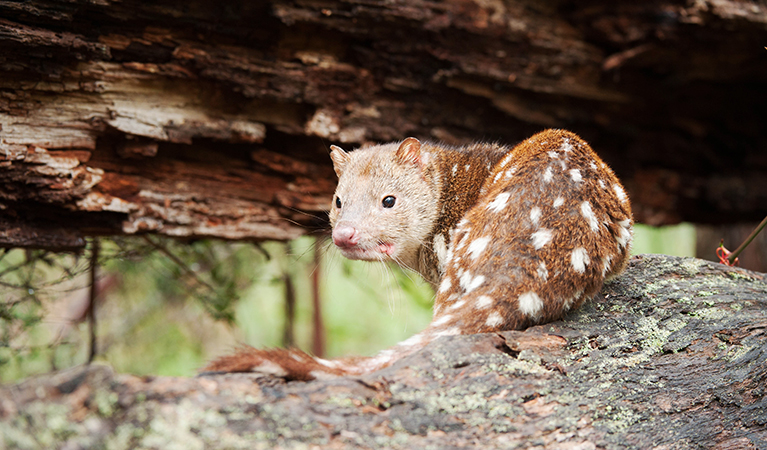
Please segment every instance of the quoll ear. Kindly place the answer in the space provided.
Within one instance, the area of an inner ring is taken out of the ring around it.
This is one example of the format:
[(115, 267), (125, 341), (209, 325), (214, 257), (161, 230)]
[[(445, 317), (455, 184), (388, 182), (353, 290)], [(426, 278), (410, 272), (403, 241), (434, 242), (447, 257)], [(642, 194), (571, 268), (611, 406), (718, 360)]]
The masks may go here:
[(350, 158), (348, 153), (341, 148), (335, 145), (330, 146), (331, 151), (330, 156), (333, 162), (335, 174), (340, 178)]
[(395, 154), (397, 160), (401, 163), (406, 164), (406, 163), (415, 164), (422, 166), (426, 164), (424, 157), (425, 155), (421, 153), (421, 144), (419, 140), (413, 137), (408, 137), (399, 146)]

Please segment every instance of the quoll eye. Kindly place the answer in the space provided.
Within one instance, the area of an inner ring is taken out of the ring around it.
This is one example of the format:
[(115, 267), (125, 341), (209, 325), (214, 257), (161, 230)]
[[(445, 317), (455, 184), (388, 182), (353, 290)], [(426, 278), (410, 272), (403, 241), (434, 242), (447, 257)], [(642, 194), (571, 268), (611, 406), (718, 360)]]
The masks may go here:
[(395, 205), (396, 199), (394, 196), (387, 196), (382, 200), (382, 204), (384, 208), (391, 208)]
[(342, 205), (341, 201), (339, 197), (336, 197), (335, 202), (335, 206), (340, 209), (342, 206)]

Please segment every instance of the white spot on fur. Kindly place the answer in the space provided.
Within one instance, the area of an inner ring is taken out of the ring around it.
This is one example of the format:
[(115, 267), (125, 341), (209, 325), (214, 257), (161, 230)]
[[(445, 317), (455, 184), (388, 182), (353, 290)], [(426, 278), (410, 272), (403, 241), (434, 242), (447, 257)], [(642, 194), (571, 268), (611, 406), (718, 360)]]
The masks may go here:
[[(445, 264), (453, 259), (453, 251), (452, 246), (449, 246), (447, 250), (446, 259)], [(443, 265), (442, 265), (441, 268), (445, 266)]]
[(552, 207), (557, 208), (563, 204), (564, 204), (564, 198), (562, 197), (558, 197), (554, 200), (553, 205), (554, 206)]
[(437, 257), (440, 266), (444, 266), (447, 260), (447, 247), (445, 242), (445, 238), (443, 234), (437, 234), (433, 240), (433, 249)]
[(315, 361), (322, 365), (330, 368), (334, 368), (338, 367), (339, 362), (335, 361), (327, 360), (322, 358), (314, 357)]
[(547, 167), (544, 173), (543, 177), (543, 181), (545, 182), (549, 182), (551, 181), (553, 177), (553, 173), (551, 167)]
[(530, 212), (530, 218), (533, 224), (537, 226), (538, 225), (541, 214), (541, 209), (538, 207), (533, 207)]
[(563, 304), (563, 309), (564, 311), (568, 311), (576, 301), (580, 299), (580, 298), (583, 294), (583, 289), (579, 289), (581, 290), (576, 291), (573, 296), (567, 299)]
[(500, 162), (500, 167), (505, 167), (512, 159), (514, 155), (512, 155), (514, 154), (510, 152), (506, 154)]
[(620, 185), (615, 184), (614, 186), (613, 184), (613, 191), (614, 189), (616, 195), (621, 202), (624, 202), (627, 198), (625, 192)]
[(578, 182), (582, 181), (582, 177), (579, 169), (571, 169), (569, 173), (571, 177), (574, 182)]
[(470, 167), (471, 167), (470, 164), (466, 164), (464, 167), (465, 171), (469, 171)]
[(618, 223), (620, 235), (616, 239), (617, 242), (620, 248), (624, 248), (631, 242), (633, 233), (633, 228), (630, 224), (630, 220), (626, 219)]
[(569, 138), (565, 138), (560, 148), (561, 151), (565, 152), (569, 152), (573, 150), (573, 147), (570, 142)]
[(457, 327), (452, 327), (438, 332), (434, 334), (435, 339), (436, 338), (438, 337), (459, 335), (461, 330)]
[(538, 250), (540, 249), (550, 242), (552, 238), (552, 231), (547, 229), (542, 229), (531, 234), (532, 243), (535, 249)]
[(453, 164), (455, 165), (452, 168), (452, 176), (455, 176), (457, 172), (458, 167), (457, 164)]
[(559, 157), (558, 153), (554, 151), (548, 151), (547, 153), (550, 158), (554, 159)]
[(466, 303), (466, 301), (465, 300), (461, 300), (451, 305), (449, 309), (452, 310), (458, 309), (465, 305)]
[(602, 271), (602, 275), (604, 278), (609, 270), (610, 270), (613, 257), (612, 255), (608, 255), (604, 260), (604, 262)]
[(377, 355), (369, 360), (369, 364), (375, 367), (381, 364), (386, 363), (392, 360), (396, 352), (392, 349), (387, 349), (382, 351)]
[(326, 367), (334, 368), (339, 366), (337, 361), (328, 361), (330, 360), (315, 357), (314, 360)]
[(496, 302), (491, 297), (484, 295), (482, 295), (477, 298), (475, 306), (477, 309), (484, 309), (494, 304)]
[(495, 176), (494, 178), (494, 182), (497, 182), (504, 173), (503, 171), (499, 171)]
[(497, 312), (492, 312), (488, 317), (485, 323), (486, 326), (491, 327), (497, 327), (497, 326), (502, 324), (503, 323), (503, 319), (501, 315)]
[(463, 233), (458, 240), (456, 248), (456, 251), (459, 251), (468, 242), (468, 238), (471, 230), (470, 227), (466, 227), (465, 229), (461, 231)]
[(590, 204), (588, 201), (584, 201), (581, 205), (581, 213), (584, 218), (589, 222), (590, 229), (594, 232), (598, 231), (599, 225), (598, 221), (593, 212)]
[(588, 255), (586, 250), (582, 247), (577, 247), (572, 251), (571, 256), (571, 263), (575, 272), (583, 274), (585, 271), (586, 266), (590, 263), (590, 259)]
[(536, 292), (530, 291), (520, 295), (518, 299), (518, 307), (519, 311), (529, 317), (533, 318), (537, 317), (544, 306), (543, 302)]
[(501, 211), (505, 206), (511, 194), (505, 192), (498, 195), (487, 207), (487, 209), (497, 212)]
[(440, 284), (439, 291), (437, 292), (441, 293), (445, 293), (445, 292), (449, 291), (452, 286), (452, 282), (449, 276), (445, 276)]
[(471, 276), (470, 272), (466, 272), (460, 279), (460, 284), (464, 289), (467, 294), (480, 286), (484, 283), (485, 279), (484, 275), (478, 275), (475, 277)]
[(590, 167), (591, 169), (596, 171), (597, 170), (597, 166), (593, 160), (590, 164)]
[(516, 171), (516, 167), (512, 167), (512, 168), (506, 171), (505, 174), (505, 179), (509, 179), (513, 176)]
[(284, 377), (288, 374), (286, 370), (281, 366), (275, 362), (266, 360), (260, 364), (251, 368), (251, 371), (261, 373), (272, 375), (279, 377)]
[(482, 237), (474, 240), (469, 246), (467, 250), (472, 260), (476, 260), (478, 256), (482, 253), (487, 246), (490, 241), (490, 237)]
[(433, 327), (438, 327), (446, 324), (452, 320), (452, 316), (448, 314), (443, 316), (436, 320), (430, 325)]
[(544, 281), (546, 281), (548, 276), (548, 271), (546, 266), (544, 262), (540, 262), (537, 271), (538, 277), (540, 278)]
[(598, 186), (599, 184), (600, 188), (604, 189), (606, 187), (605, 182), (601, 179), (598, 180)]

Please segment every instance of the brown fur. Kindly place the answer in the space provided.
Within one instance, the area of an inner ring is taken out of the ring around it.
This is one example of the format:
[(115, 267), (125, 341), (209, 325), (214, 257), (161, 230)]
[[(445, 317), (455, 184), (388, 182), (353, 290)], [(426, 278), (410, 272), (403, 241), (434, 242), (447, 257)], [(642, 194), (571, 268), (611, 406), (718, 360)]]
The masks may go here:
[[(441, 336), (517, 329), (557, 319), (597, 293), (605, 279), (617, 275), (625, 267), (629, 254), (633, 223), (629, 201), (615, 175), (577, 135), (563, 130), (546, 130), (512, 148), (482, 143), (460, 148), (420, 142), (411, 137), (398, 144), (386, 144), (347, 153), (335, 146), (331, 154), (339, 182), (330, 216), (335, 242), (346, 256), (356, 259), (393, 261), (416, 270), (437, 289), (432, 323), (422, 332), (375, 357), (328, 361), (317, 359), (296, 350), (266, 350), (246, 349), (213, 362), (207, 370), (228, 371), (261, 371), (286, 378), (303, 380), (321, 376), (357, 374), (382, 368)], [(384, 199), (389, 196), (396, 198), (393, 206), (386, 207)]]

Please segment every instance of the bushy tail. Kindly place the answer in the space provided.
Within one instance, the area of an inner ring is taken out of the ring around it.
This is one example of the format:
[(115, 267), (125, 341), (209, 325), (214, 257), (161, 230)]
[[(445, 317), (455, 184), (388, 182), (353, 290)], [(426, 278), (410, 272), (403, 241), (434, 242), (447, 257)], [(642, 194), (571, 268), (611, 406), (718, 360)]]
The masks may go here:
[(258, 349), (247, 346), (240, 347), (233, 354), (217, 358), (202, 369), (201, 373), (228, 373), (243, 372), (260, 373), (288, 380), (307, 381), (315, 379), (327, 379), (340, 376), (359, 375), (376, 371), (389, 366), (396, 361), (424, 347), (434, 336), (434, 329), (430, 326), (425, 330), (402, 342), (371, 357), (356, 357), (328, 360), (312, 356), (298, 349)]

